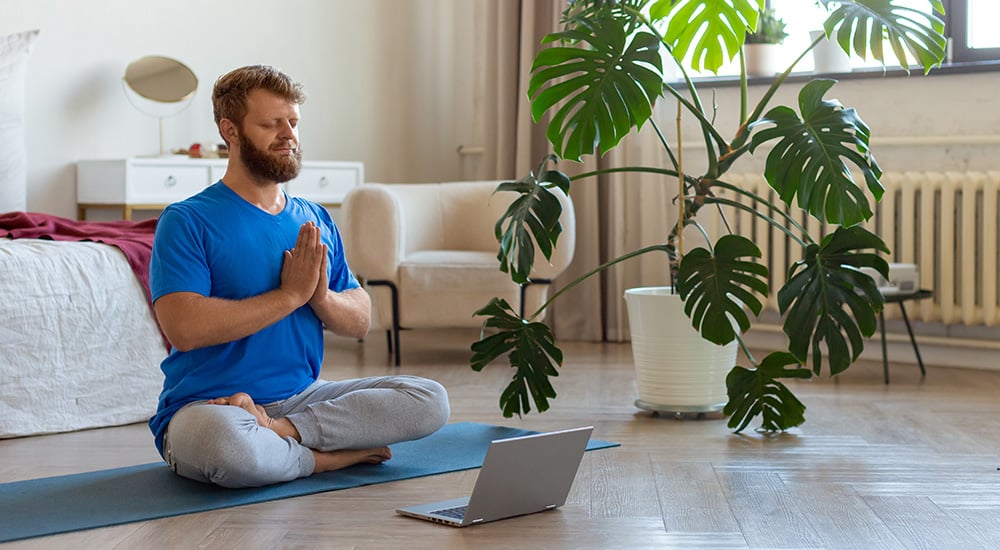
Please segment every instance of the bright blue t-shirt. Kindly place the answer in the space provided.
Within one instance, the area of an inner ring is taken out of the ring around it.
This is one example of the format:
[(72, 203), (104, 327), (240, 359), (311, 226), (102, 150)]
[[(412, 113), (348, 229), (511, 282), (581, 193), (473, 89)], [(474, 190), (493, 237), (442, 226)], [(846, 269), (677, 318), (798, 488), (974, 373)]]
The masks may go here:
[[(330, 289), (337, 292), (361, 286), (347, 266), (340, 233), (325, 207), (286, 194), (286, 205), (282, 212), (272, 215), (249, 203), (220, 181), (194, 196), (165, 208), (158, 221), (150, 266), (150, 290), (153, 301), (167, 294), (181, 291), (234, 300), (255, 296), (279, 288), (284, 251), (294, 249), (300, 226), (311, 220), (321, 229), (322, 238), (328, 249), (327, 271)], [(149, 423), (161, 454), (163, 434), (174, 413), (190, 402), (246, 392), (257, 402), (264, 404), (288, 398), (306, 388), (318, 378), (324, 351), (321, 321), (307, 304), (276, 323), (254, 334), (232, 342), (181, 352), (175, 349), (160, 363), (165, 379), (157, 410)]]

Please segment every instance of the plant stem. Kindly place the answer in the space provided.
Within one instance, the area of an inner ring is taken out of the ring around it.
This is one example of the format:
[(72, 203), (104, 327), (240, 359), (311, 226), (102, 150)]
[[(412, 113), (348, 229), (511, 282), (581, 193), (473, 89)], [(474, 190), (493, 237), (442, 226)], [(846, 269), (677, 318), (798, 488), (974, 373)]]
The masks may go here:
[[(629, 166), (627, 167), (617, 167), (600, 169), (575, 175), (570, 178), (574, 181), (595, 176), (613, 173), (627, 173), (631, 172), (640, 173), (651, 173), (673, 177), (678, 175), (677, 171), (668, 169), (640, 166)], [(684, 179), (690, 184), (696, 184), (697, 180), (689, 176)]]
[(749, 137), (750, 133), (749, 125), (758, 120), (762, 115), (767, 105), (777, 91), (788, 77), (795, 67), (809, 52), (813, 50), (825, 36), (820, 36), (793, 61), (782, 74), (776, 77), (751, 114), (744, 119), (731, 144), (734, 149), (740, 149)]
[[(678, 176), (678, 218), (676, 223), (683, 228), (685, 221), (684, 215), (686, 188), (683, 175), (683, 158), (682, 135), (682, 106), (679, 101), (677, 104), (677, 116), (676, 120), (678, 148), (677, 154), (678, 162), (677, 166)], [(683, 234), (683, 230), (679, 232), (677, 250), (676, 252), (678, 260), (683, 257), (684, 251)]]
[(694, 106), (675, 89), (668, 84), (664, 84), (663, 89), (667, 91), (677, 99), (681, 103), (698, 119), (706, 135), (706, 145), (708, 149), (710, 157), (715, 158), (715, 150), (712, 146), (712, 141), (709, 137), (713, 138), (720, 151), (728, 151), (730, 147), (723, 136), (714, 128), (711, 121), (706, 118), (703, 112)]
[[(718, 179), (714, 185), (734, 192), (749, 198), (757, 203), (766, 204), (771, 204), (767, 200), (754, 193)], [(806, 228), (801, 225), (795, 218), (780, 208), (773, 208), (787, 223), (799, 231), (809, 239), (809, 242), (813, 242)], [(784, 224), (775, 224), (778, 225), (786, 225)], [(751, 211), (756, 212), (756, 210)]]
[[(658, 137), (672, 164), (676, 170), (678, 167), (678, 162), (673, 153), (672, 149), (653, 118), (650, 118), (649, 121)], [(678, 148), (682, 147), (678, 139)]]
[(768, 222), (769, 224), (783, 232), (798, 243), (801, 247), (805, 247), (809, 244), (803, 240), (784, 225), (773, 218), (764, 214), (748, 205), (722, 198), (714, 197), (705, 199), (706, 204), (716, 204), (728, 206), (745, 211)]
[(745, 57), (744, 49), (742, 46), (739, 50), (740, 72), (740, 120), (743, 121), (747, 120), (748, 98), (748, 92), (747, 77)]
[(593, 275), (614, 265), (635, 257), (651, 252), (660, 251), (670, 254), (667, 245), (652, 245), (641, 249), (635, 250), (605, 263), (580, 276), (561, 288), (556, 292), (533, 313), (526, 319), (530, 321), (534, 319), (544, 311), (546, 307), (564, 293), (579, 284)]
[(746, 356), (751, 365), (756, 368), (759, 365), (751, 352), (745, 342), (739, 334), (737, 334), (736, 339), (740, 348)]

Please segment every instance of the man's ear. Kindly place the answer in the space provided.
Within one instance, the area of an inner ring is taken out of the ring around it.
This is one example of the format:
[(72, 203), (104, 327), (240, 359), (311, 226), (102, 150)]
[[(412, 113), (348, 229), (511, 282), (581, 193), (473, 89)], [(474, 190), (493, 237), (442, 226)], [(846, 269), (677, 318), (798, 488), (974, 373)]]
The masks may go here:
[(231, 120), (223, 118), (219, 123), (219, 131), (222, 136), (231, 148), (234, 143), (238, 143), (238, 130), (235, 124)]

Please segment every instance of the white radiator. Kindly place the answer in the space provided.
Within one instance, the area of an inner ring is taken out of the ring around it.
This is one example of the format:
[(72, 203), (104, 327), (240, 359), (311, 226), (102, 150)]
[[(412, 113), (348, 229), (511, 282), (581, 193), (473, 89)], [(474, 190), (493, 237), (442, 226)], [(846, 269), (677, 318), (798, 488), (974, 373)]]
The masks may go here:
[[(937, 323), (993, 326), (1000, 325), (1000, 292), (998, 288), (998, 249), (1000, 238), (998, 231), (1000, 172), (897, 172), (884, 174), (881, 181), (886, 191), (867, 227), (882, 238), (891, 250), (890, 262), (911, 263), (918, 265), (921, 286), (934, 292), (934, 298), (913, 303), (907, 309), (912, 319)], [(777, 310), (776, 292), (784, 282), (788, 267), (801, 257), (801, 248), (782, 232), (748, 213), (726, 208), (726, 218), (734, 232), (753, 238), (761, 249), (770, 271), (772, 292), (765, 303), (768, 309)], [(761, 196), (774, 196), (762, 175), (735, 174), (721, 178)], [(818, 221), (797, 211), (796, 217), (817, 240), (825, 230)], [(724, 232), (721, 220), (711, 216), (700, 216), (714, 235)], [(727, 193), (720, 195), (746, 203), (751, 202)], [(886, 308), (887, 317), (895, 316), (897, 308)]]

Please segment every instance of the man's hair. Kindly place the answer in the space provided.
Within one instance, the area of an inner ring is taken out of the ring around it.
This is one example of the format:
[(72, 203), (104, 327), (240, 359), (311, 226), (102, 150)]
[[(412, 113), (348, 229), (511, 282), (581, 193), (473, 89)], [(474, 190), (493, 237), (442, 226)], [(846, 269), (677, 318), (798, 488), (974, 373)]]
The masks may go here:
[(287, 75), (273, 67), (265, 65), (252, 65), (236, 69), (222, 76), (216, 81), (212, 95), (215, 122), (217, 126), (222, 119), (228, 119), (240, 126), (247, 112), (247, 99), (251, 92), (257, 89), (263, 89), (278, 95), (297, 104), (302, 104), (306, 99), (302, 85)]

